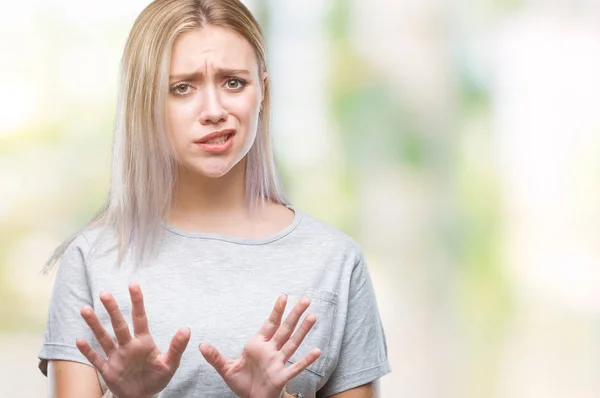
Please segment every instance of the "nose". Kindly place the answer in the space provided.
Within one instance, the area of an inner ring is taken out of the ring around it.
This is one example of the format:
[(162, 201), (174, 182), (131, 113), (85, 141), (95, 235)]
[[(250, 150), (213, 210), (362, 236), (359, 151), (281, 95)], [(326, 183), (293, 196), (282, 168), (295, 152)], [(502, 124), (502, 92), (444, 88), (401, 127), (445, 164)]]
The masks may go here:
[(199, 115), (200, 121), (203, 125), (214, 124), (221, 122), (226, 121), (228, 113), (223, 105), (217, 89), (211, 86), (207, 86), (205, 91), (204, 100), (202, 104), (202, 108)]

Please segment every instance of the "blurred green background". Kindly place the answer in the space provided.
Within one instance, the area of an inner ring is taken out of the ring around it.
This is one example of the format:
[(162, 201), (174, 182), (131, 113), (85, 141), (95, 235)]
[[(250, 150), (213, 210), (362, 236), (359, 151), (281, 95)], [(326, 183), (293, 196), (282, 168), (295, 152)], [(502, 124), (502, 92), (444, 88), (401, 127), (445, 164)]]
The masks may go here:
[[(351, 235), (363, 246), (374, 280), (394, 372), (382, 379), (382, 397), (533, 398), (600, 397), (600, 72), (600, 3), (596, 1), (562, 1), (488, 0), (455, 2), (404, 0), (271, 0), (246, 0), (247, 5), (259, 19), (267, 36), (273, 93), (273, 135), (278, 163), (293, 204)], [(53, 278), (39, 273), (55, 246), (89, 220), (105, 199), (108, 186), (119, 60), (130, 27), (148, 0), (77, 2), (73, 0), (36, 0), (11, 4), (11, 11), (0, 13), (0, 327), (0, 384), (9, 397), (44, 396), (46, 379), (38, 372), (36, 356), (41, 344)]]

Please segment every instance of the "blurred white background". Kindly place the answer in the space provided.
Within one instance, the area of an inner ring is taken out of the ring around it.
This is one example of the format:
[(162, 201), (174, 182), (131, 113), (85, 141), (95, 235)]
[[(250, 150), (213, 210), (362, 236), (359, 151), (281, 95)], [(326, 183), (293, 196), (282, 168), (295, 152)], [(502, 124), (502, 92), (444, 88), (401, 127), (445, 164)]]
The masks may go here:
[[(375, 282), (393, 372), (382, 379), (382, 397), (448, 398), (600, 398), (600, 89), (600, 3), (596, 1), (566, 1), (487, 0), (475, 1), (359, 0), (245, 1), (264, 27), (268, 42), (272, 84), (274, 89), (273, 130), (278, 160), (293, 204), (347, 232), (363, 246)], [(0, 385), (7, 397), (45, 396), (46, 380), (36, 368), (53, 278), (39, 273), (55, 246), (90, 219), (107, 193), (119, 61), (130, 26), (148, 1), (115, 1), (35, 0), (3, 4), (0, 22)]]

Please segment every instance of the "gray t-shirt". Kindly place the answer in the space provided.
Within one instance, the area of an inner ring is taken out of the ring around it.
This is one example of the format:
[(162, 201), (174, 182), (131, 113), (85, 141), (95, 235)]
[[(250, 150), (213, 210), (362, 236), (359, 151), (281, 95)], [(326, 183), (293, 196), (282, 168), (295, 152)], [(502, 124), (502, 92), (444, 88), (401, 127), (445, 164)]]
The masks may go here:
[(180, 367), (166, 389), (156, 396), (161, 398), (182, 397), (235, 397), (218, 374), (204, 359), (198, 349), (201, 342), (212, 343), (229, 359), (237, 358), (246, 342), (255, 335), (270, 313), (278, 294), (289, 294), (285, 317), (302, 295), (312, 298), (308, 312), (316, 314), (317, 322), (290, 362), (294, 362), (315, 347), (321, 348), (322, 356), (288, 384), (287, 390), (292, 393), (301, 392), (306, 397), (325, 397), (376, 380), (390, 371), (385, 338), (369, 273), (360, 247), (343, 233), (294, 208), (295, 214), (293, 224), (267, 238), (251, 239), (184, 231), (166, 225), (157, 256), (137, 269), (127, 260), (117, 269), (114, 235), (100, 229), (89, 229), (78, 235), (62, 257), (52, 295), (43, 346), (39, 356), (43, 373), (48, 360), (69, 360), (89, 364), (76, 347), (75, 338), (85, 338), (97, 352), (104, 353), (80, 314), (80, 309), (87, 304), (93, 307), (105, 329), (113, 333), (108, 315), (99, 299), (100, 291), (109, 291), (114, 295), (127, 321), (131, 323), (131, 305), (128, 289), (129, 281), (138, 282), (143, 290), (150, 331), (159, 349), (165, 353), (177, 328), (187, 327), (191, 328), (191, 340), (182, 358)]

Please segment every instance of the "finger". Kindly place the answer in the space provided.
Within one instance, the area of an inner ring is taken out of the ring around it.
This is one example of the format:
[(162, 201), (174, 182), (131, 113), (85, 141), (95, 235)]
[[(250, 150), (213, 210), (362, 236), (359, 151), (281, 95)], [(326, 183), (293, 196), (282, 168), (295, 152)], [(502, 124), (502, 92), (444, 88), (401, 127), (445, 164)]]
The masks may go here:
[(281, 348), (290, 337), (294, 330), (299, 320), (302, 315), (306, 310), (310, 304), (310, 299), (306, 297), (302, 297), (294, 307), (283, 323), (278, 329), (272, 339), (275, 344), (277, 350), (281, 349)]
[(189, 328), (183, 328), (178, 330), (172, 340), (168, 351), (166, 355), (165, 362), (169, 368), (175, 368), (175, 369), (179, 366), (181, 358), (190, 340), (191, 332)]
[(312, 328), (316, 322), (316, 316), (312, 314), (308, 314), (304, 320), (299, 328), (283, 346), (281, 350), (284, 356), (284, 362), (291, 358), (303, 341), (308, 333)]
[(114, 332), (119, 345), (123, 345), (129, 343), (132, 339), (130, 334), (129, 327), (122, 314), (119, 308), (117, 303), (114, 298), (110, 293), (106, 292), (102, 292), (100, 295), (100, 299), (107, 311), (110, 317)]
[(286, 382), (294, 378), (309, 366), (312, 364), (320, 357), (321, 353), (320, 349), (316, 348), (312, 350), (301, 359), (289, 367), (285, 368), (285, 376)]
[(104, 375), (105, 369), (106, 371), (107, 361), (102, 357), (94, 350), (89, 345), (86, 340), (80, 338), (76, 340), (76, 345), (79, 350), (90, 363), (99, 371), (101, 375)]
[(103, 327), (92, 308), (88, 306), (82, 308), (80, 313), (83, 318), (92, 331), (96, 339), (99, 343), (103, 350), (106, 355), (110, 357), (116, 348), (115, 344), (112, 338), (105, 328)]
[(199, 349), (203, 356), (210, 365), (218, 372), (221, 377), (224, 377), (226, 373), (228, 360), (213, 346), (207, 343), (201, 343)]
[(274, 307), (269, 317), (262, 326), (258, 333), (260, 335), (264, 336), (266, 341), (270, 340), (273, 336), (277, 329), (280, 325), (286, 307), (287, 299), (287, 295), (282, 295), (277, 298)]
[(148, 321), (145, 309), (143, 295), (139, 284), (135, 283), (131, 283), (129, 286), (129, 290), (131, 298), (132, 306), (132, 320), (134, 333), (135, 337), (146, 334), (149, 334)]

